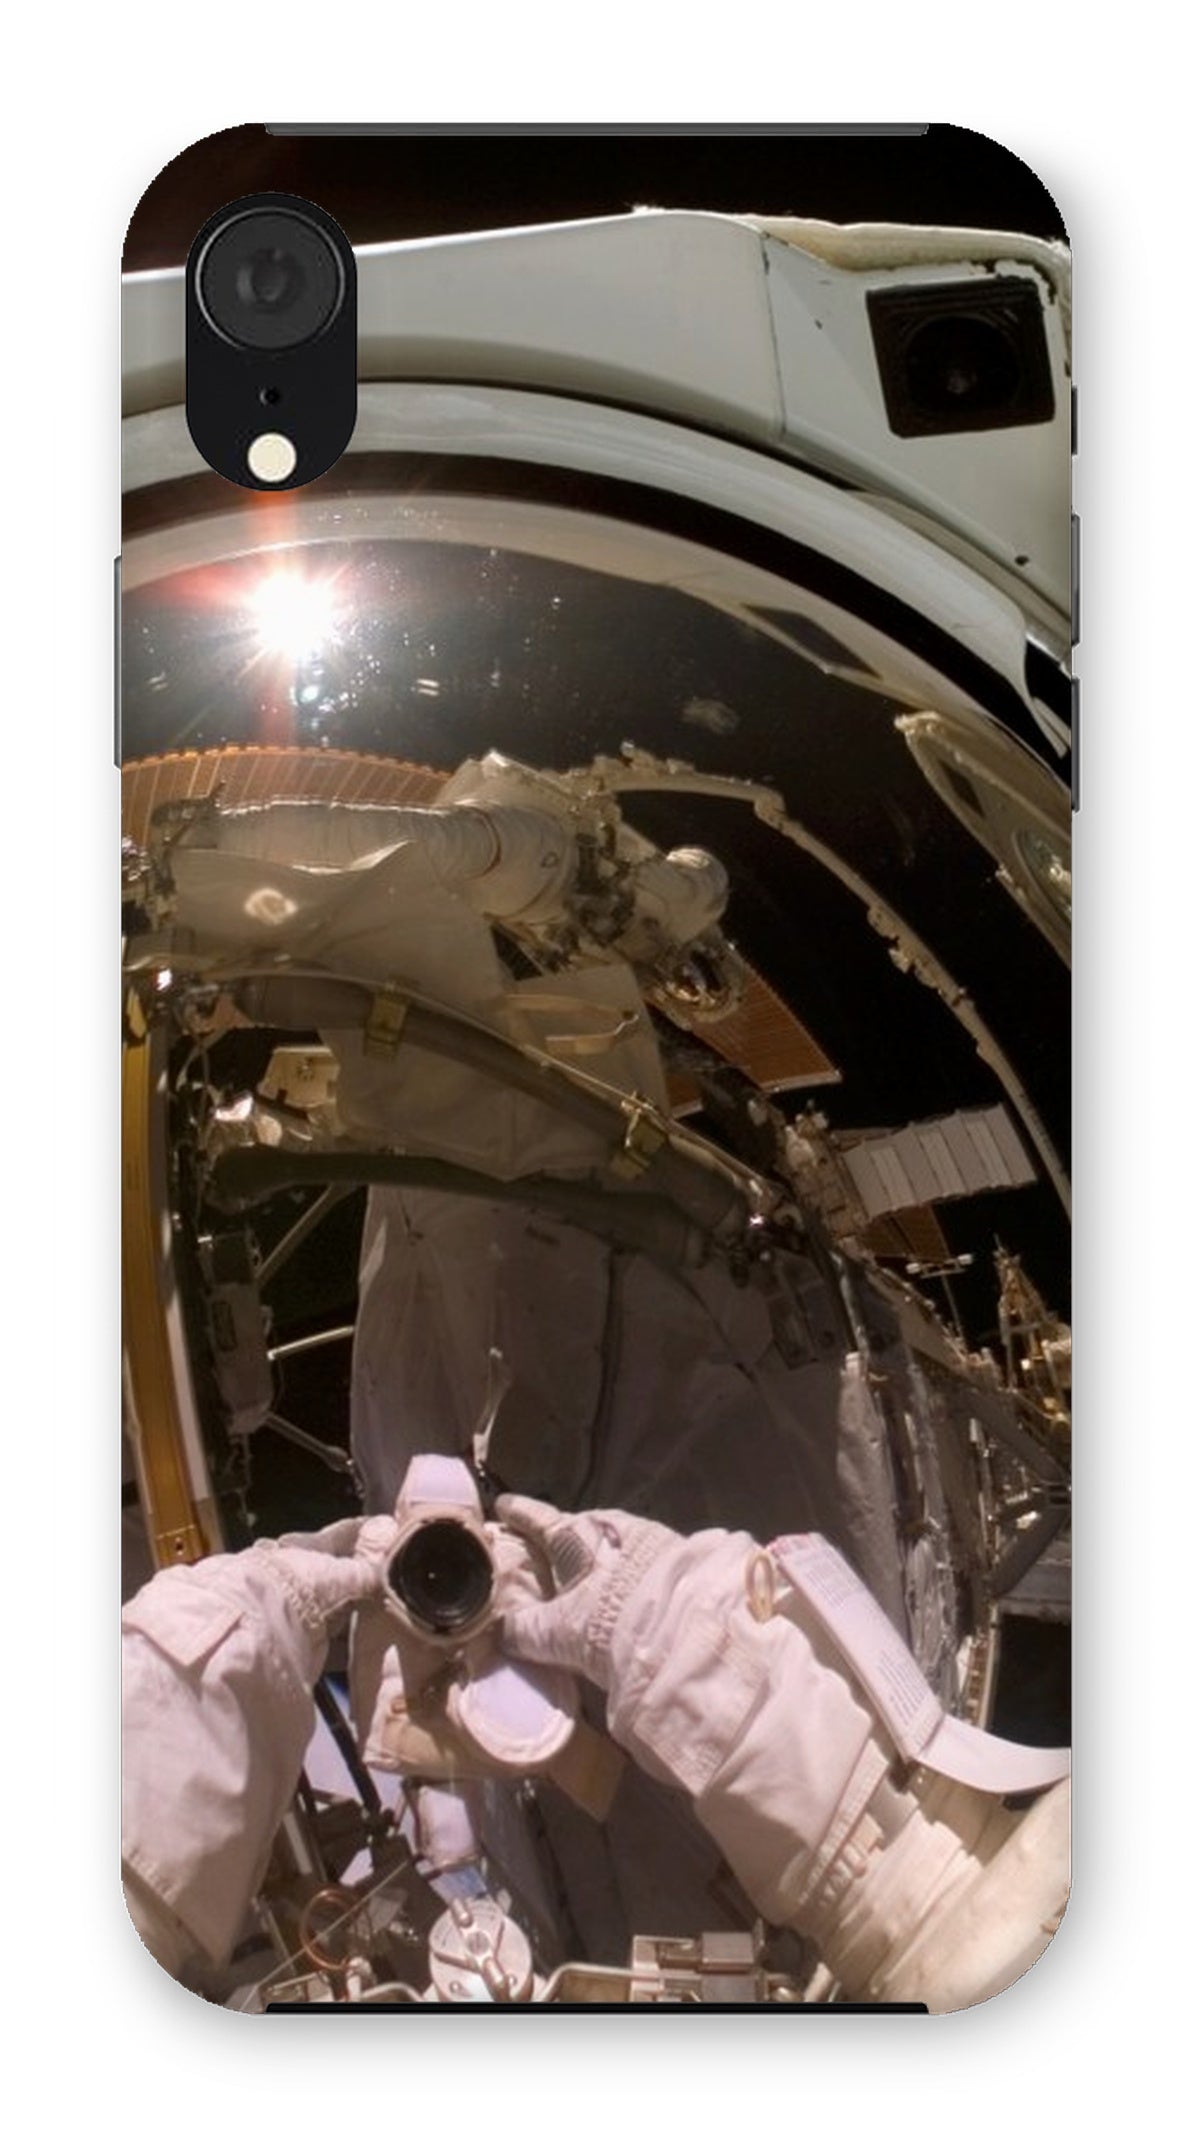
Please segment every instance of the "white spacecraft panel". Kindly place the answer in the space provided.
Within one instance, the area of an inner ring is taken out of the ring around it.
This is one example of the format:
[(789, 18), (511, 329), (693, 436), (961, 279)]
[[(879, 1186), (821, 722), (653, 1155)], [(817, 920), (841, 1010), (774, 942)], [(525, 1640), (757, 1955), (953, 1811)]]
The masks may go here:
[(847, 1150), (845, 1159), (867, 1214), (871, 1219), (883, 1213), (990, 1190), (1019, 1187), (1034, 1182), (1034, 1172), (1003, 1106), (961, 1112), (865, 1140)]

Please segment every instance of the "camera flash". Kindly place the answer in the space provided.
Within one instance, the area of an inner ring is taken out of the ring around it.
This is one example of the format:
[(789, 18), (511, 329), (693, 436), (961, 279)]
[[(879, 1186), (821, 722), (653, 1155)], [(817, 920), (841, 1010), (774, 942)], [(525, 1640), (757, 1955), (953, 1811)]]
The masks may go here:
[(251, 473), (262, 483), (278, 483), (287, 479), (296, 467), (297, 455), (292, 441), (281, 433), (269, 432), (254, 437), (247, 451), (247, 460)]

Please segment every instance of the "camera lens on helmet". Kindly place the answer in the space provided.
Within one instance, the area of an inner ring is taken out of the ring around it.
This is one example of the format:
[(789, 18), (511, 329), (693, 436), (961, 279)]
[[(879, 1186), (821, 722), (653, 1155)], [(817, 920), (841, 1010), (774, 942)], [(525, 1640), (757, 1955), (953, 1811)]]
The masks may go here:
[(907, 383), (915, 405), (931, 413), (1002, 410), (1012, 403), (1022, 384), (1021, 360), (1012, 336), (997, 321), (963, 312), (935, 317), (921, 324), (912, 336), (906, 352)]
[(344, 294), (343, 265), (331, 240), (316, 223), (292, 210), (251, 211), (222, 224), (206, 245), (196, 268), (196, 287), (202, 307), (213, 327), (226, 339), (247, 348), (279, 351), (310, 341), (326, 327), (337, 311)]
[(388, 1575), (389, 1587), (414, 1621), (435, 1634), (450, 1635), (466, 1628), (486, 1610), (492, 1591), (494, 1570), (486, 1547), (474, 1532), (456, 1520), (438, 1518), (415, 1528), (393, 1556)]

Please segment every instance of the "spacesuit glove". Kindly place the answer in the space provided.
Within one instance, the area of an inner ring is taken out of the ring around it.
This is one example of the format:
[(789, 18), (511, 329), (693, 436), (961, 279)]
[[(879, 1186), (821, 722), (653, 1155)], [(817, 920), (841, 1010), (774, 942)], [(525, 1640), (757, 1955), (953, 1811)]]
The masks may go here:
[(551, 1505), (515, 1494), (497, 1499), (496, 1517), (525, 1540), (548, 1566), (555, 1590), (551, 1597), (531, 1602), (509, 1596), (501, 1611), (501, 1636), (510, 1653), (534, 1663), (559, 1666), (583, 1675), (606, 1691), (610, 1685), (610, 1649), (617, 1618), (651, 1567), (678, 1542), (678, 1536), (657, 1522), (614, 1510), (566, 1515)]
[(314, 1532), (302, 1531), (290, 1532), (279, 1537), (278, 1545), (288, 1549), (295, 1548), (314, 1551), (337, 1557), (350, 1557), (357, 1552), (360, 1533), (367, 1521), (359, 1514), (337, 1520)]
[(312, 1535), (296, 1534), (256, 1543), (247, 1553), (258, 1560), (265, 1575), (284, 1592), (305, 1628), (318, 1640), (326, 1640), (343, 1614), (354, 1606), (381, 1594), (387, 1559), (400, 1531), (391, 1518), (345, 1519)]

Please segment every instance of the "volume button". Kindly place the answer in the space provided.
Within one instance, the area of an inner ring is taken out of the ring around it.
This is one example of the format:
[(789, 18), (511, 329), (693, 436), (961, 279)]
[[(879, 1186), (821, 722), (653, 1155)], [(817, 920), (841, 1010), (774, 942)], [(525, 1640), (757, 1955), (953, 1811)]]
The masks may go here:
[(1071, 647), (1078, 645), (1080, 637), (1080, 519), (1074, 512), (1071, 517), (1070, 536), (1071, 608)]

